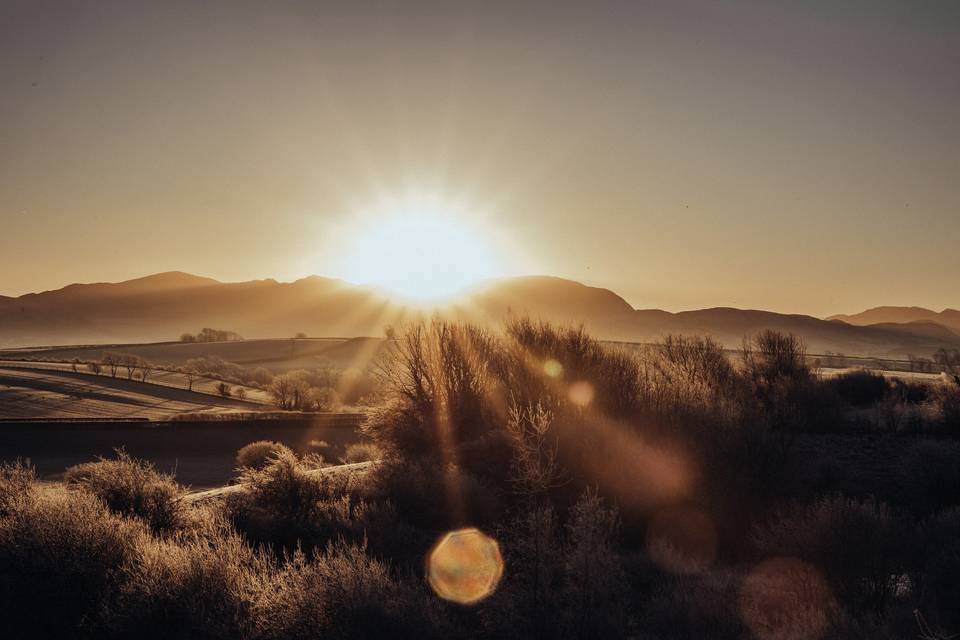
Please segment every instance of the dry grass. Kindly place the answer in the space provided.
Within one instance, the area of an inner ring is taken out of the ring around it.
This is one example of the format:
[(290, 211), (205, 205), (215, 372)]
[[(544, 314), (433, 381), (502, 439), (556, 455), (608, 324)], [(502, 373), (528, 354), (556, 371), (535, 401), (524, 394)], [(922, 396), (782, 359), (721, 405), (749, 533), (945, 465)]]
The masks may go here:
[[(958, 516), (948, 504), (956, 453), (941, 444), (917, 446), (905, 461), (902, 482), (843, 484), (867, 489), (855, 498), (820, 491), (838, 485), (824, 474), (816, 487), (792, 471), (817, 465), (817, 449), (801, 449), (806, 459), (798, 459), (797, 438), (822, 427), (829, 410), (861, 401), (860, 387), (880, 388), (874, 379), (856, 379), (853, 392), (823, 382), (805, 366), (802, 345), (788, 336), (765, 333), (747, 344), (739, 361), (730, 361), (711, 340), (672, 337), (639, 353), (606, 350), (582, 330), (518, 321), (501, 334), (441, 321), (401, 329), (381, 368), (388, 395), (367, 429), (375, 444), (349, 450), (348, 459), (378, 459), (363, 478), (321, 473), (322, 458), (297, 455), (271, 442), (253, 443), (240, 454), (241, 484), (214, 501), (182, 500), (174, 480), (124, 455), (78, 467), (68, 473), (69, 487), (40, 486), (23, 464), (0, 470), (0, 615), (15, 638), (65, 635), (270, 638), (427, 637), (847, 638), (916, 636), (915, 607), (939, 637), (957, 629), (955, 584), (960, 583)], [(448, 603), (430, 593), (423, 578), (425, 555), (443, 533), (469, 524), (496, 538), (506, 562), (503, 578), (492, 597), (467, 608)], [(663, 513), (697, 513), (695, 540), (709, 539), (711, 547), (695, 564), (667, 561), (648, 534)], [(914, 405), (939, 397), (885, 384), (883, 398)], [(938, 485), (946, 490), (922, 508), (901, 502)], [(900, 496), (892, 507), (870, 493)], [(50, 613), (49, 602), (68, 603)], [(905, 452), (900, 442), (884, 445)]]
[(182, 504), (178, 499), (183, 491), (172, 476), (156, 471), (151, 464), (133, 459), (122, 449), (117, 449), (115, 459), (104, 459), (71, 467), (63, 474), (66, 484), (80, 487), (101, 499), (110, 510), (118, 514), (134, 516), (142, 519), (156, 532), (171, 532), (183, 526), (186, 518)]
[(267, 440), (260, 440), (244, 446), (238, 451), (236, 460), (238, 468), (246, 468), (261, 469), (267, 465), (270, 460), (293, 452), (286, 446), (281, 443)]

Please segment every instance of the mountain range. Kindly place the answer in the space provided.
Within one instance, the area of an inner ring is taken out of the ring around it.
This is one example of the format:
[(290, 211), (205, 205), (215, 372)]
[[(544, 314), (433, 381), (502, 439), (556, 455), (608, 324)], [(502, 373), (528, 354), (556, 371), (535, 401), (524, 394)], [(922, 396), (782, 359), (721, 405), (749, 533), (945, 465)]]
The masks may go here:
[(714, 308), (674, 313), (655, 309), (636, 309), (612, 291), (554, 277), (530, 276), (485, 281), (463, 294), (457, 302), (430, 309), (402, 304), (380, 290), (315, 275), (288, 283), (270, 279), (228, 283), (180, 272), (168, 272), (116, 283), (73, 284), (57, 290), (0, 298), (0, 347), (164, 341), (177, 339), (182, 333), (212, 327), (235, 331), (246, 337), (285, 337), (300, 332), (313, 336), (380, 336), (387, 326), (433, 313), (494, 324), (512, 315), (524, 315), (564, 323), (582, 323), (601, 339), (649, 343), (668, 333), (707, 334), (730, 346), (738, 346), (744, 337), (766, 327), (803, 336), (811, 353), (832, 352), (880, 357), (929, 356), (940, 347), (960, 348), (960, 311), (949, 309), (939, 312), (913, 307), (881, 307), (858, 314), (820, 319), (812, 316), (730, 308)]
[(884, 324), (936, 325), (947, 328), (955, 332), (960, 332), (960, 310), (954, 309), (945, 309), (939, 312), (920, 307), (881, 306), (867, 310), (857, 314), (847, 315), (840, 314), (828, 317), (827, 320), (838, 320), (851, 324), (861, 326)]

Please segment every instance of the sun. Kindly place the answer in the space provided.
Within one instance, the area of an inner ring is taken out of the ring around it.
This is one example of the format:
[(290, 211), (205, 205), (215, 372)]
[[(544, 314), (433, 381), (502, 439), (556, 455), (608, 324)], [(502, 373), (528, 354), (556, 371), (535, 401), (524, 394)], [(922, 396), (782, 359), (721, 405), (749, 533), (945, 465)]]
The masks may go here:
[(450, 297), (480, 281), (497, 276), (499, 272), (489, 241), (481, 230), (453, 211), (448, 212), (434, 207), (408, 207), (401, 207), (368, 221), (364, 228), (357, 230), (347, 252), (344, 277), (353, 282), (381, 287), (401, 296), (419, 301), (437, 300)]

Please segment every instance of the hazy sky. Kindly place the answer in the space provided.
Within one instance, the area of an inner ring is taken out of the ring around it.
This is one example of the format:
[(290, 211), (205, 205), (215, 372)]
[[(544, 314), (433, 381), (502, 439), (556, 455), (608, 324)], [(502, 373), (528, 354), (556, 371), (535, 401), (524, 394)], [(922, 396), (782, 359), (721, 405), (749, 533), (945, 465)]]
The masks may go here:
[(447, 197), (493, 237), (507, 273), (548, 273), (612, 288), (638, 307), (685, 309), (727, 305), (828, 315), (886, 303), (960, 307), (960, 2), (925, 0), (523, 2), (180, 2), (0, 0), (0, 293), (11, 295), (82, 281), (119, 280), (174, 268), (227, 280), (337, 274), (356, 217), (381, 196), (416, 190)]

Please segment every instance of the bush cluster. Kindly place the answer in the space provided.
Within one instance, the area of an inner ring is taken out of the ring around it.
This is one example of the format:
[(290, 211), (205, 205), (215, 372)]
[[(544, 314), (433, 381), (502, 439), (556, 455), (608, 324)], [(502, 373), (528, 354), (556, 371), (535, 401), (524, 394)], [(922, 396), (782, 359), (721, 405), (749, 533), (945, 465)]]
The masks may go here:
[(171, 475), (160, 473), (150, 464), (134, 460), (124, 449), (117, 449), (115, 459), (104, 459), (71, 467), (64, 473), (64, 479), (68, 486), (79, 486), (101, 499), (107, 508), (118, 514), (135, 516), (142, 519), (156, 532), (172, 531), (181, 526), (185, 518), (183, 507), (179, 500), (182, 490)]
[[(188, 503), (173, 479), (126, 455), (73, 467), (63, 485), (39, 484), (29, 468), (20, 463), (0, 468), (0, 614), (10, 637), (300, 638), (304, 637), (667, 638), (948, 637), (960, 629), (956, 608), (960, 561), (956, 444), (945, 439), (911, 442), (890, 472), (891, 495), (850, 495), (805, 486), (801, 469), (817, 462), (800, 456), (797, 441), (881, 409), (896, 418), (894, 407), (924, 405), (924, 427), (949, 435), (954, 390), (949, 380), (935, 388), (892, 383), (862, 371), (822, 380), (807, 364), (802, 343), (793, 337), (765, 331), (747, 340), (736, 359), (710, 339), (670, 335), (655, 345), (632, 350), (604, 347), (581, 329), (516, 319), (501, 332), (438, 320), (394, 331), (377, 372), (384, 396), (364, 427), (370, 442), (348, 448), (344, 461), (367, 461), (348, 474), (270, 440), (251, 443), (236, 454), (242, 487), (205, 506)], [(443, 600), (429, 589), (425, 559), (447, 531), (475, 526), (498, 541), (505, 569), (492, 595), (468, 607)], [(306, 386), (330, 382), (297, 373)]]

